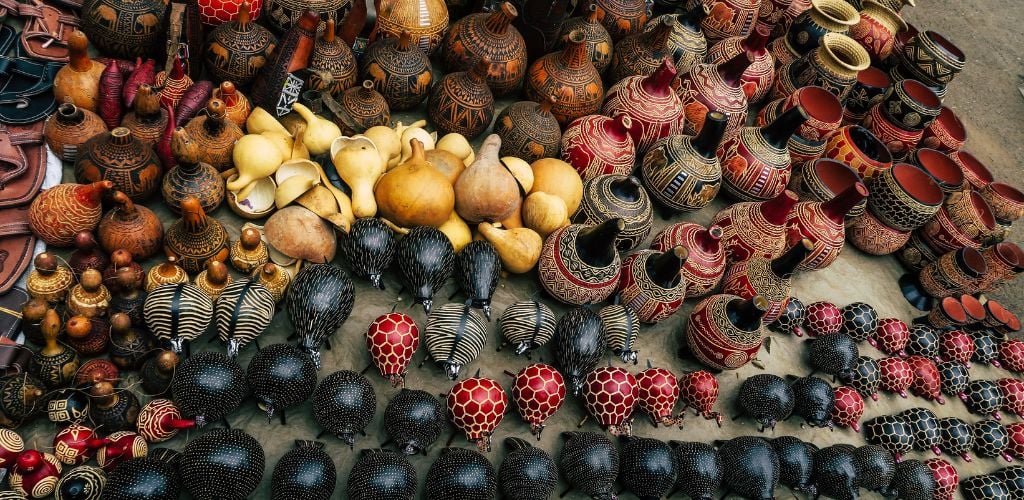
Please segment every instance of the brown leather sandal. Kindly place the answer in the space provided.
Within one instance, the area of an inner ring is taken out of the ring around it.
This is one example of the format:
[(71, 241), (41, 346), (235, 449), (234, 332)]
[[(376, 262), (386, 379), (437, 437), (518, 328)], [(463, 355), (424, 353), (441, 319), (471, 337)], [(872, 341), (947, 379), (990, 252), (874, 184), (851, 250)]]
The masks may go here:
[(30, 228), (28, 220), (29, 206), (25, 205), (20, 207), (0, 209), (0, 295), (11, 289), (25, 271), (32, 259), (36, 240)]
[(18, 14), (22, 17), (24, 25), (20, 40), (25, 55), (37, 59), (61, 62), (69, 62), (69, 51), (67, 43), (68, 35), (80, 26), (80, 20), (76, 14), (67, 7), (60, 7), (38, 0), (31, 0), (31, 2), (18, 5)]
[(38, 122), (28, 125), (0, 124), (0, 208), (28, 204), (39, 191), (46, 173), (46, 150), (43, 144), (43, 133), (44, 122)]

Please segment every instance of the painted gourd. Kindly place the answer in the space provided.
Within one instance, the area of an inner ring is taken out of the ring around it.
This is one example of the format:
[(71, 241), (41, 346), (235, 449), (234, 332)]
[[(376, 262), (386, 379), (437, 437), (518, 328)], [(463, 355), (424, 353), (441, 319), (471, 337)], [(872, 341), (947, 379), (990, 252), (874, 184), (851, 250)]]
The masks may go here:
[(373, 387), (366, 378), (356, 372), (342, 370), (333, 373), (324, 378), (313, 393), (313, 416), (320, 427), (326, 432), (333, 434), (351, 447), (354, 445), (355, 434), (361, 433), (374, 416), (377, 401)]
[(278, 411), (283, 425), (285, 422), (284, 411), (303, 402), (310, 397), (316, 385), (316, 368), (311, 358), (301, 349), (290, 344), (274, 344), (258, 351), (249, 362), (246, 374), (246, 381), (251, 391), (266, 413), (268, 422)]
[(259, 440), (239, 429), (215, 429), (194, 439), (186, 445), (180, 457), (179, 468), (182, 484), (194, 498), (246, 498), (257, 488), (263, 476), (265, 464), (265, 454)]
[(143, 311), (148, 328), (159, 338), (169, 341), (174, 352), (180, 354), (184, 352), (188, 343), (204, 334), (213, 318), (214, 305), (209, 296), (196, 286), (187, 283), (161, 285), (149, 292), (146, 298)]
[(286, 302), (289, 318), (293, 326), (301, 348), (312, 357), (317, 369), (320, 365), (320, 347), (348, 318), (354, 306), (354, 287), (350, 278), (340, 267), (330, 264), (313, 264), (306, 266), (297, 274), (288, 290)]
[(228, 355), (233, 358), (250, 342), (255, 340), (269, 325), (275, 313), (275, 300), (270, 291), (258, 282), (245, 278), (241, 278), (231, 283), (224, 288), (215, 306), (215, 319), (218, 335), (221, 341), (226, 343)]
[(475, 360), (479, 355), (486, 341), (487, 329), (486, 322), (480, 313), (466, 305), (454, 303), (449, 303), (435, 309), (428, 318), (424, 331), (424, 342), (431, 359), (443, 367), (446, 375), (451, 380), (457, 379), (462, 368)]

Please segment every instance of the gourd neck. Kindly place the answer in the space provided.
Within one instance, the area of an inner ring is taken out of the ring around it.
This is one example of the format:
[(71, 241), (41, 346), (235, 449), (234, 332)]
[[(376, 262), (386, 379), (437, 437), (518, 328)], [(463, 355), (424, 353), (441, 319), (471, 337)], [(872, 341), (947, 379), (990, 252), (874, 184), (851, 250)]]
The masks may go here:
[(206, 215), (199, 203), (195, 198), (189, 198), (184, 201), (181, 208), (182, 212), (182, 218), (186, 231), (193, 233), (199, 233), (205, 231), (208, 225), (208, 220)]
[(251, 4), (246, 1), (241, 4), (236, 18), (236, 22), (239, 28), (242, 28), (248, 25), (251, 21)]
[(796, 244), (781, 255), (771, 261), (770, 266), (773, 274), (780, 278), (785, 279), (791, 277), (796, 270), (797, 266), (801, 263), (814, 248), (814, 244), (809, 239), (802, 239)]
[(724, 136), (727, 127), (728, 119), (724, 113), (717, 111), (709, 111), (706, 115), (704, 125), (701, 130), (691, 143), (694, 149), (698, 154), (706, 159), (714, 159), (719, 145)]
[(677, 75), (677, 71), (670, 58), (666, 57), (655, 71), (650, 75), (643, 78), (641, 83), (642, 87), (647, 94), (654, 96), (666, 96), (673, 91), (671, 88), (671, 83)]
[(642, 195), (641, 191), (642, 187), (640, 181), (634, 176), (628, 176), (611, 180), (609, 188), (612, 194), (617, 198), (626, 202), (634, 203), (640, 200)]
[(801, 107), (795, 106), (782, 114), (769, 124), (759, 129), (760, 133), (766, 142), (778, 149), (786, 149), (789, 139), (796, 131), (807, 119), (807, 114)]
[(81, 185), (76, 188), (75, 195), (78, 201), (83, 205), (90, 207), (96, 207), (100, 206), (104, 194), (113, 188), (113, 182), (108, 180), (103, 181), (98, 181), (91, 184)]
[(395, 46), (397, 51), (401, 52), (405, 52), (409, 51), (412, 45), (412, 37), (410, 31), (402, 31), (397, 41)]
[(68, 102), (60, 104), (58, 108), (56, 116), (56, 120), (63, 125), (70, 126), (74, 126), (83, 123), (85, 119), (85, 116), (83, 111), (72, 103)]
[(727, 303), (726, 308), (726, 315), (729, 321), (737, 328), (744, 331), (755, 331), (761, 328), (762, 318), (768, 310), (768, 301), (759, 295), (757, 295), (750, 299), (744, 299), (736, 298)]
[(237, 89), (233, 83), (229, 81), (221, 82), (219, 98), (229, 107), (236, 106), (238, 103), (238, 96)]
[(584, 34), (575, 30), (570, 32), (568, 41), (560, 56), (561, 60), (566, 67), (573, 68), (578, 68), (592, 63), (588, 54)]
[(737, 88), (741, 87), (741, 78), (743, 74), (752, 62), (751, 56), (746, 52), (741, 52), (732, 58), (719, 65), (716, 70), (726, 85)]
[(224, 131), (226, 123), (225, 119), (226, 111), (225, 103), (221, 99), (213, 98), (207, 103), (207, 113), (208, 115), (203, 123), (203, 128), (207, 135), (211, 137), (218, 137), (222, 135)]
[(717, 253), (721, 247), (721, 243), (720, 241), (723, 235), (723, 232), (720, 226), (712, 225), (711, 227), (697, 231), (694, 238), (697, 245), (704, 253), (709, 254)]
[(676, 23), (676, 19), (671, 16), (662, 16), (658, 24), (646, 34), (646, 46), (648, 52), (657, 53), (666, 49), (668, 41)]
[(116, 127), (110, 134), (110, 138), (109, 142), (114, 145), (123, 147), (132, 144), (132, 135), (129, 129), (125, 127)]
[(767, 45), (770, 40), (770, 29), (762, 26), (757, 26), (746, 39), (741, 42), (741, 48), (754, 58), (765, 53)]
[(578, 254), (581, 260), (593, 267), (605, 267), (614, 262), (617, 252), (615, 244), (616, 238), (625, 228), (625, 222), (620, 218), (613, 218), (595, 226), (585, 227), (578, 232), (575, 245)]
[(113, 202), (118, 205), (118, 210), (116, 211), (117, 217), (123, 220), (126, 219), (134, 219), (138, 214), (138, 210), (128, 196), (124, 193), (120, 191), (116, 191), (112, 197)]
[(69, 57), (69, 65), (72, 70), (76, 72), (86, 72), (90, 70), (93, 63), (88, 54), (88, 39), (84, 33), (76, 30), (72, 32), (68, 39)]
[(865, 198), (869, 195), (868, 191), (863, 183), (858, 182), (850, 186), (837, 195), (821, 204), (821, 210), (827, 217), (837, 224), (844, 224), (846, 215)]
[(600, 20), (602, 12), (599, 7), (595, 3), (591, 3), (587, 9), (587, 13), (585, 17), (585, 21), (589, 24), (600, 24), (601, 20)]
[(681, 5), (677, 12), (675, 19), (680, 25), (696, 33), (701, 33), (701, 24), (703, 20), (708, 14), (709, 10), (704, 2), (695, 2), (694, 6), (687, 11), (683, 6), (685, 3), (681, 1)]
[(650, 256), (645, 263), (645, 270), (654, 283), (663, 288), (673, 288), (679, 285), (681, 278), (680, 271), (688, 256), (687, 250), (681, 246), (676, 246), (672, 250)]
[(604, 120), (603, 127), (604, 132), (611, 138), (620, 142), (625, 140), (632, 125), (631, 119), (626, 114), (620, 114), (610, 119)]
[(503, 2), (499, 8), (488, 16), (484, 23), (485, 29), (496, 35), (504, 35), (507, 31), (509, 26), (516, 17), (518, 17), (518, 13), (514, 6), (508, 2)]
[(793, 192), (785, 189), (780, 195), (770, 200), (760, 203), (758, 208), (766, 221), (772, 224), (781, 226), (785, 224), (793, 207), (799, 199)]

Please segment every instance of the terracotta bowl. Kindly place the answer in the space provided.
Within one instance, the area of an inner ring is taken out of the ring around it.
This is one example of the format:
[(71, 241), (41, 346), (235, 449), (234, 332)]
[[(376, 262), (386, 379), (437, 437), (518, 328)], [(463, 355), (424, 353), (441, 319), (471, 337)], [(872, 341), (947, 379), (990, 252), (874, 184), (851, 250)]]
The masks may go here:
[(950, 108), (943, 106), (938, 116), (925, 128), (920, 145), (947, 153), (952, 153), (961, 149), (967, 140), (967, 133), (961, 121)]
[[(850, 167), (842, 162), (825, 158), (810, 162), (806, 162), (794, 168), (794, 174), (788, 187), (799, 195), (802, 200), (806, 200), (823, 202), (831, 199), (851, 186), (860, 181), (859, 175)], [(847, 215), (847, 220), (857, 216), (864, 212), (867, 203), (866, 198), (856, 205)]]
[(921, 130), (933, 121), (941, 111), (941, 102), (934, 92), (922, 83), (916, 80), (909, 79), (894, 83), (888, 90), (882, 101), (882, 109), (890, 120), (902, 127), (911, 130)]
[(966, 57), (962, 50), (943, 36), (933, 31), (925, 31), (916, 34), (907, 41), (898, 55), (901, 59), (901, 67), (922, 82), (934, 84), (948, 84), (963, 68), (966, 62)]
[(926, 148), (918, 148), (911, 156), (911, 162), (922, 169), (932, 177), (946, 194), (962, 190), (965, 182), (963, 174), (958, 165), (947, 155), (937, 150)]
[(1002, 325), (1008, 319), (1009, 315), (1008, 311), (1003, 307), (1001, 303), (990, 298), (984, 305), (987, 314), (983, 324), (991, 328), (997, 328)]
[(947, 208), (943, 206), (932, 219), (915, 232), (920, 235), (922, 241), (937, 255), (956, 250), (964, 247), (979, 248), (981, 243), (971, 238), (950, 218)]
[(980, 279), (986, 271), (987, 267), (984, 258), (977, 249), (965, 247), (952, 252), (948, 252), (935, 261), (925, 266), (919, 274), (919, 281), (923, 290), (932, 297), (939, 298), (966, 293), (975, 293)]
[(902, 162), (881, 173), (869, 184), (870, 194), (867, 204), (868, 208), (881, 222), (899, 231), (911, 231), (923, 225), (937, 213), (943, 201), (943, 193), (932, 177), (919, 168)]
[(806, 86), (795, 91), (787, 100), (782, 112), (798, 106), (806, 112), (808, 118), (798, 129), (797, 134), (809, 141), (822, 141), (830, 134), (839, 128), (842, 120), (842, 105), (837, 97), (826, 89), (816, 86)]
[(869, 211), (865, 211), (848, 222), (845, 230), (847, 240), (860, 250), (871, 255), (888, 255), (895, 252), (905, 245), (911, 236), (911, 231), (900, 231), (892, 228), (883, 223)]
[(1002, 221), (1013, 222), (1020, 218), (1024, 213), (1024, 193), (1012, 186), (1001, 182), (991, 182), (978, 192), (989, 204), (994, 216)]
[(923, 130), (910, 130), (888, 118), (882, 109), (884, 102), (876, 105), (870, 110), (863, 124), (884, 143), (891, 153), (895, 161), (902, 161), (908, 156), (909, 152), (917, 148), (918, 143), (923, 135)]
[(845, 103), (844, 116), (844, 124), (855, 124), (861, 122), (870, 108), (882, 100), (887, 90), (891, 85), (891, 80), (884, 70), (871, 66), (858, 73), (857, 81), (847, 96)]
[(945, 297), (934, 305), (926, 318), (929, 325), (939, 329), (954, 328), (966, 324), (968, 316), (960, 301), (953, 297)]
[(995, 223), (993, 212), (987, 201), (979, 194), (971, 189), (949, 194), (945, 204), (945, 208), (951, 220), (960, 230), (965, 235), (972, 240), (980, 241), (988, 237), (994, 229)]
[(980, 190), (993, 181), (994, 177), (988, 168), (972, 154), (966, 151), (961, 150), (951, 154), (950, 157), (962, 170), (965, 180), (976, 190)]
[(967, 324), (973, 324), (982, 322), (986, 316), (986, 311), (984, 307), (978, 299), (972, 295), (964, 294), (960, 296), (959, 301), (967, 316), (966, 321)]
[(891, 168), (893, 162), (891, 153), (879, 139), (867, 129), (858, 125), (852, 125), (840, 128), (827, 139), (822, 157), (836, 160), (845, 163), (856, 171), (866, 183), (880, 172)]

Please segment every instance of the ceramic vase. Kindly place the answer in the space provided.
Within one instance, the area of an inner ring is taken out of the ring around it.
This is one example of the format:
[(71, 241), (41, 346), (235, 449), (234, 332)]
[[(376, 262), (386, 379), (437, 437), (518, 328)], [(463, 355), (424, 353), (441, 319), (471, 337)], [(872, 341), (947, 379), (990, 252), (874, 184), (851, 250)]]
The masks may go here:
[(593, 0), (597, 7), (604, 14), (599, 14), (599, 19), (614, 41), (618, 42), (627, 36), (638, 32), (647, 21), (648, 16), (647, 5), (641, 0)]
[(857, 183), (825, 202), (803, 202), (796, 205), (788, 220), (787, 239), (792, 242), (804, 238), (814, 244), (814, 248), (799, 265), (798, 270), (811, 271), (823, 269), (831, 265), (838, 257), (845, 243), (845, 223), (847, 214), (868, 196), (868, 190), (863, 184)]
[(703, 64), (697, 65), (687, 74), (680, 78), (677, 91), (683, 106), (684, 119), (683, 132), (688, 135), (695, 135), (704, 126), (704, 119), (709, 111), (717, 111), (726, 115), (728, 120), (726, 131), (727, 136), (737, 131), (745, 123), (748, 103), (740, 81), (743, 73), (752, 61), (746, 53), (742, 53), (719, 65)]
[(722, 280), (722, 292), (748, 299), (759, 296), (766, 300), (766, 309), (762, 320), (769, 324), (774, 322), (782, 313), (793, 290), (792, 278), (798, 267), (814, 249), (814, 245), (808, 240), (799, 240), (795, 245), (780, 256), (771, 260), (758, 257), (754, 257), (746, 261), (736, 263), (729, 267)]
[(767, 307), (766, 301), (762, 298), (745, 300), (733, 295), (719, 294), (707, 298), (697, 304), (691, 313), (687, 322), (685, 340), (694, 356), (705, 365), (718, 370), (734, 370), (750, 362), (760, 350), (765, 334), (761, 319)]
[(966, 62), (966, 57), (962, 50), (942, 35), (932, 31), (922, 31), (909, 38), (903, 47), (894, 53), (901, 69), (907, 73), (909, 77), (917, 79), (928, 85), (947, 85), (963, 68)]
[(940, 208), (943, 200), (943, 193), (933, 179), (920, 169), (911, 165), (900, 163), (876, 176), (868, 185), (872, 193), (868, 200), (868, 208), (882, 223), (899, 231), (911, 231), (921, 226), (930, 220)]
[(770, 34), (769, 28), (756, 28), (746, 37), (734, 37), (723, 40), (712, 46), (707, 55), (707, 62), (713, 64), (720, 64), (742, 52), (747, 53), (752, 61), (743, 73), (740, 80), (744, 92), (749, 102), (754, 103), (762, 101), (767, 96), (773, 85), (775, 72), (775, 62), (773, 56), (766, 49)]
[(701, 23), (702, 29), (706, 37), (712, 44), (730, 37), (736, 36), (745, 37), (752, 31), (759, 9), (759, 2), (755, 0), (700, 0), (708, 8), (708, 14)]
[(561, 302), (578, 305), (599, 303), (609, 297), (617, 288), (620, 276), (621, 262), (614, 245), (615, 238), (625, 228), (622, 219), (611, 219), (597, 226), (571, 225), (558, 229), (546, 238), (538, 264), (539, 280), (546, 291)]
[(743, 202), (732, 205), (721, 211), (713, 217), (712, 224), (722, 227), (723, 235), (722, 241), (728, 262), (742, 262), (757, 255), (768, 260), (780, 256), (785, 249), (785, 224), (798, 199), (793, 192), (786, 190), (774, 198), (764, 202)]
[(738, 134), (728, 138), (719, 145), (717, 154), (721, 162), (724, 189), (734, 198), (745, 201), (763, 201), (774, 198), (784, 191), (791, 175), (791, 159), (787, 146), (789, 139), (807, 119), (807, 113), (800, 107), (794, 107), (781, 115), (773, 122), (761, 128), (743, 127)]
[(938, 116), (925, 128), (919, 146), (930, 148), (949, 154), (959, 151), (967, 141), (967, 132), (962, 122), (950, 108), (942, 105)]
[(497, 97), (517, 91), (522, 85), (527, 70), (527, 55), (525, 42), (517, 29), (510, 24), (519, 15), (516, 9), (510, 2), (502, 2), (494, 12), (471, 14), (452, 23), (444, 42), (443, 58), (449, 71), (462, 71), (470, 69), (477, 59), (486, 59), (491, 63), (486, 75), (486, 83)]
[(335, 96), (356, 85), (358, 80), (358, 66), (354, 55), (346, 42), (336, 35), (335, 21), (330, 19), (325, 24), (320, 37), (316, 40), (309, 63), (310, 75), (307, 85), (309, 89), (325, 91)]
[(777, 98), (789, 95), (797, 89), (804, 86), (813, 85), (824, 88), (843, 100), (856, 81), (858, 73), (870, 66), (870, 59), (866, 51), (858, 44), (847, 36), (836, 33), (829, 33), (822, 37), (821, 45), (804, 56), (781, 68), (772, 95)]
[(859, 23), (849, 28), (849, 36), (862, 45), (868, 52), (873, 62), (878, 63), (888, 58), (892, 51), (894, 46), (896, 34), (908, 28), (899, 14), (888, 7), (874, 0), (865, 0), (859, 18)]
[(797, 90), (787, 98), (774, 101), (763, 108), (759, 113), (755, 125), (762, 126), (773, 121), (782, 113), (798, 106), (807, 114), (807, 119), (788, 140), (787, 145), (794, 166), (799, 165), (816, 160), (823, 154), (827, 137), (840, 127), (843, 115), (843, 108), (838, 98), (821, 87), (807, 86)]
[(680, 270), (681, 275), (685, 284), (687, 297), (699, 297), (711, 293), (718, 285), (726, 269), (725, 253), (721, 242), (722, 228), (713, 225), (708, 228), (693, 223), (682, 222), (668, 226), (652, 240), (651, 248), (655, 251), (666, 252), (678, 245), (688, 250), (688, 255)]
[[(672, 51), (671, 56), (678, 72), (685, 75), (697, 65), (704, 63), (708, 48), (708, 42), (701, 28), (701, 22), (707, 14), (706, 6), (698, 3), (684, 13), (678, 14), (664, 14), (675, 18), (676, 22), (668, 40), (668, 48)], [(654, 29), (660, 22), (661, 15), (649, 21), (645, 27), (645, 31)]]
[[(288, 32), (298, 24), (305, 12), (311, 11), (324, 20), (333, 20), (337, 23), (341, 22), (352, 9), (353, 0), (263, 0), (263, 23), (279, 34)], [(253, 8), (254, 13), (257, 8)]]
[(891, 80), (885, 72), (878, 68), (870, 66), (858, 73), (857, 80), (848, 94), (844, 105), (843, 120), (844, 125), (852, 125), (861, 123), (871, 108), (882, 100), (886, 91), (891, 85)]
[(873, 134), (867, 129), (858, 125), (852, 125), (840, 128), (827, 139), (822, 157), (835, 160), (844, 163), (854, 169), (866, 184), (879, 173), (892, 167), (893, 159), (887, 147)]
[(629, 132), (632, 127), (632, 120), (627, 114), (619, 114), (614, 119), (601, 115), (589, 115), (573, 121), (563, 133), (561, 141), (561, 158), (574, 167), (583, 179), (587, 181), (601, 175), (612, 174), (628, 175), (633, 169), (636, 159), (636, 151)]
[(981, 279), (987, 271), (987, 266), (984, 258), (978, 250), (971, 248), (962, 248), (955, 251), (944, 254), (937, 260), (924, 266), (918, 277), (922, 290), (933, 298), (941, 298), (966, 294), (977, 293)]
[(688, 212), (700, 210), (709, 204), (717, 195), (721, 186), (721, 167), (716, 151), (724, 135), (727, 123), (726, 115), (712, 110), (705, 119), (704, 127), (696, 137), (676, 134), (657, 141), (644, 156), (640, 170), (641, 178), (651, 197), (661, 205), (672, 211)]
[[(788, 188), (796, 193), (802, 201), (812, 201), (825, 202), (859, 182), (861, 182), (859, 175), (854, 170), (844, 163), (830, 159), (823, 158), (794, 167), (794, 171)], [(862, 214), (866, 208), (867, 200), (863, 199), (848, 212), (846, 218), (849, 220)]]
[(334, 123), (341, 129), (343, 135), (350, 136), (360, 134), (375, 126), (390, 126), (390, 110), (387, 100), (375, 90), (375, 84), (370, 80), (364, 80), (361, 85), (344, 90), (336, 102), (329, 95), (321, 94), (326, 108), (331, 112)]
[(64, 103), (58, 106), (56, 113), (47, 118), (43, 133), (46, 143), (64, 162), (76, 162), (79, 148), (87, 141), (93, 137), (107, 131), (106, 126), (97, 114), (84, 108), (80, 108), (71, 103)]
[(864, 252), (873, 255), (888, 255), (896, 252), (905, 246), (911, 238), (911, 232), (897, 230), (887, 226), (870, 212), (866, 210), (861, 214), (853, 218), (848, 222), (845, 230), (847, 238), (855, 247)]
[(159, 0), (91, 0), (82, 6), (82, 29), (94, 45), (105, 54), (124, 59), (134, 59), (135, 57), (152, 56), (162, 52), (163, 48), (159, 42), (165, 39), (168, 9), (166, 3)]
[(126, 194), (134, 201), (141, 201), (149, 198), (156, 190), (161, 180), (162, 170), (160, 163), (153, 149), (132, 136), (128, 128), (118, 127), (111, 132), (98, 135), (83, 144), (75, 164), (75, 178), (82, 183), (92, 183), (102, 180), (109, 180), (113, 182), (114, 188)]
[(602, 114), (609, 116), (624, 114), (630, 117), (632, 123), (629, 132), (634, 144), (638, 156), (643, 156), (655, 142), (665, 137), (677, 134), (683, 125), (682, 104), (670, 85), (676, 76), (676, 69), (667, 58), (661, 64), (655, 72), (648, 76), (631, 76), (620, 81), (608, 90), (602, 110)]
[(668, 16), (660, 18), (659, 22), (653, 29), (633, 34), (619, 41), (615, 46), (610, 68), (608, 72), (609, 81), (618, 82), (625, 78), (632, 76), (648, 76), (654, 72), (671, 53), (668, 41), (676, 22), (675, 18)]

